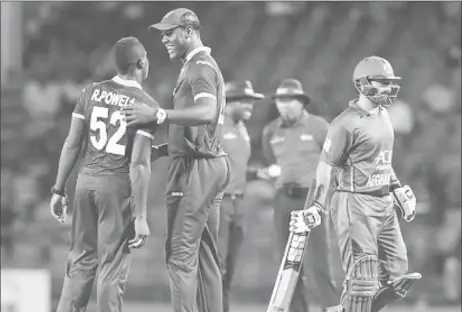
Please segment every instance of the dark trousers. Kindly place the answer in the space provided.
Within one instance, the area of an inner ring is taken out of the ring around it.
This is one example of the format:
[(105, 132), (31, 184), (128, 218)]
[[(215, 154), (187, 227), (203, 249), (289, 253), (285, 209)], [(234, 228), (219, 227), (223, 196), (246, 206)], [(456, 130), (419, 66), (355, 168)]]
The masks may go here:
[[(95, 278), (97, 282), (97, 312), (121, 312), (123, 296), (128, 278), (130, 262), (128, 240), (134, 237), (133, 219), (129, 185), (111, 187), (115, 179), (99, 178), (80, 176), (77, 183), (74, 199), (71, 246), (67, 263), (63, 287), (57, 310), (57, 312), (85, 312), (92, 290)], [(100, 184), (103, 189), (97, 190), (85, 189), (92, 184)]]
[(241, 196), (232, 196), (226, 193), (221, 204), (220, 215), (219, 239), (218, 243), (220, 263), (220, 268), (222, 276), (223, 290), (223, 312), (229, 312), (230, 300), (231, 283), (236, 268), (239, 251), (244, 239), (245, 225), (245, 212)]
[[(308, 277), (310, 270), (319, 292), (322, 308), (337, 305), (339, 301), (340, 296), (335, 283), (330, 257), (329, 220), (325, 217), (321, 225), (312, 230), (305, 253), (304, 262), (296, 288), (294, 292), (290, 309), (291, 312), (307, 312), (309, 309), (309, 304), (307, 300), (308, 294), (308, 290), (302, 277)], [(278, 246), (279, 254), (282, 258), (289, 234), (290, 213), (294, 210), (300, 210), (304, 208), (305, 201), (308, 190), (306, 189), (291, 192), (285, 189), (277, 190), (274, 203), (274, 219), (276, 232), (278, 239)]]
[(167, 235), (166, 246), (167, 268), (170, 279), (171, 297), (174, 312), (193, 312), (197, 311), (206, 312), (222, 312), (222, 282), (219, 268), (218, 245), (219, 211), (224, 189), (228, 183), (229, 175), (229, 164), (226, 157), (219, 157), (210, 159), (190, 159), (181, 158), (173, 159), (169, 167), (169, 180), (167, 186)]

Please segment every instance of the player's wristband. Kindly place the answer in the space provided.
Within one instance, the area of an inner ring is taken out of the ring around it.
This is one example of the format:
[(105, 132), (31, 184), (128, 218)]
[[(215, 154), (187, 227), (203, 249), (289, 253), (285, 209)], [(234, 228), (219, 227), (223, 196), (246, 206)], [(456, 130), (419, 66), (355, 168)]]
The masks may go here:
[(315, 201), (313, 205), (314, 206), (319, 209), (317, 210), (322, 214), (326, 214), (325, 211), (324, 206), (322, 205), (317, 201)]
[(161, 124), (166, 120), (167, 116), (167, 114), (165, 110), (161, 108), (159, 108), (156, 113), (157, 123), (157, 124)]
[(399, 180), (394, 180), (390, 182), (390, 186), (389, 188), (391, 192), (395, 191), (397, 189), (402, 187), (402, 186)]
[(57, 189), (53, 186), (52, 185), (51, 192), (52, 194), (56, 194), (61, 196), (64, 197), (66, 196), (66, 193), (64, 189), (62, 190)]

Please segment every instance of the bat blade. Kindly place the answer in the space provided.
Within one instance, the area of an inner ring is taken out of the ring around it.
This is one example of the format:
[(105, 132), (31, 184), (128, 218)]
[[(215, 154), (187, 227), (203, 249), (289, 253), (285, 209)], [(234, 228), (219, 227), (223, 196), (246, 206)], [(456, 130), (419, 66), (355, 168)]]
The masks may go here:
[[(303, 234), (298, 234), (290, 233), (285, 249), (284, 255), (280, 265), (275, 283), (267, 310), (267, 312), (288, 312), (294, 291), (299, 277), (303, 262), (303, 258), (307, 242), (309, 238), (310, 232)], [(316, 181), (313, 179), (307, 199), (309, 207), (315, 201), (315, 193)]]
[(289, 237), (283, 259), (280, 266), (269, 304), (266, 312), (288, 312), (294, 291), (301, 271), (306, 243), (309, 237), (309, 233), (301, 235), (291, 233)]

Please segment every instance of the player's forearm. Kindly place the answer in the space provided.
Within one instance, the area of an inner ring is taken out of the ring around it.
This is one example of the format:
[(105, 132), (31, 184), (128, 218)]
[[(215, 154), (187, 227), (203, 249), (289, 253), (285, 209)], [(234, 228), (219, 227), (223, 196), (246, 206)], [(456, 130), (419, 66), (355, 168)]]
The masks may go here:
[[(315, 202), (319, 204), (324, 208), (326, 208), (327, 197), (331, 183), (332, 173), (333, 166), (322, 161), (320, 161), (317, 168), (316, 175), (316, 179)], [(305, 205), (310, 205), (310, 203), (306, 202)], [(309, 208), (308, 206), (304, 208)]]
[(73, 169), (77, 162), (80, 150), (80, 145), (75, 145), (69, 144), (68, 140), (66, 140), (63, 146), (60, 157), (59, 162), (58, 171), (54, 187), (59, 190), (63, 190), (70, 175)]
[(181, 109), (166, 110), (167, 118), (170, 123), (191, 127), (204, 125), (212, 123), (216, 117), (216, 109), (214, 109), (208, 105), (202, 105), (196, 104), (193, 106)]
[(147, 203), (148, 195), (149, 183), (151, 172), (151, 163), (142, 163), (144, 164), (136, 163), (131, 165), (130, 170), (130, 178), (132, 187), (132, 191), (134, 202), (134, 212), (136, 218), (147, 218)]
[(391, 168), (390, 177), (390, 190), (392, 190), (392, 191), (397, 188), (400, 188), (401, 186), (401, 184), (393, 168)]

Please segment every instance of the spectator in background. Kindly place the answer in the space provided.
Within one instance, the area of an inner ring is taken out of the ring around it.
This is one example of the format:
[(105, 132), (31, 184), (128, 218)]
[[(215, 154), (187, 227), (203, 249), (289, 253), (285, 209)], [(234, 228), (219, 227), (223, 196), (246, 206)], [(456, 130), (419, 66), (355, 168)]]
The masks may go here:
[(12, 186), (11, 182), (14, 174), (9, 169), (2, 167), (1, 174), (1, 194), (2, 192), (1, 201), (1, 219), (0, 217), (1, 231), (2, 263), (3, 265), (3, 260), (10, 259), (12, 258), (14, 251), (14, 222), (17, 216), (17, 214), (14, 209), (15, 205)]
[(443, 292), (449, 302), (459, 302), (461, 297), (460, 280), (460, 275), (461, 257), (460, 253), (461, 235), (461, 202), (460, 191), (462, 187), (461, 180), (461, 165), (460, 161), (461, 149), (461, 129), (460, 116), (455, 116), (447, 120), (447, 138), (444, 150), (440, 150), (441, 155), (436, 161), (436, 180), (440, 183), (442, 192), (439, 204), (442, 209), (443, 218), (437, 234), (437, 245), (439, 248), (439, 256), (443, 257)]
[(61, 104), (61, 90), (58, 84), (51, 81), (48, 76), (46, 65), (49, 64), (42, 59), (36, 61), (37, 66), (32, 71), (31, 75), (32, 79), (26, 82), (23, 92), (23, 106), (29, 114), (32, 120), (32, 124), (26, 129), (27, 135), (33, 138), (42, 137), (45, 132), (53, 128), (55, 122), (55, 118)]
[(398, 135), (403, 136), (409, 135), (412, 131), (414, 127), (414, 118), (412, 110), (409, 104), (401, 100), (395, 100), (393, 104), (388, 108), (390, 118), (393, 125), (395, 131)]
[[(61, 90), (57, 83), (53, 83), (47, 74), (47, 70), (41, 65), (37, 65), (37, 67), (31, 71), (31, 78), (25, 85), (23, 93), (23, 105), (32, 117), (37, 120), (44, 119), (52, 119), (59, 108), (61, 97)], [(40, 63), (44, 60), (38, 60), (37, 63)]]

